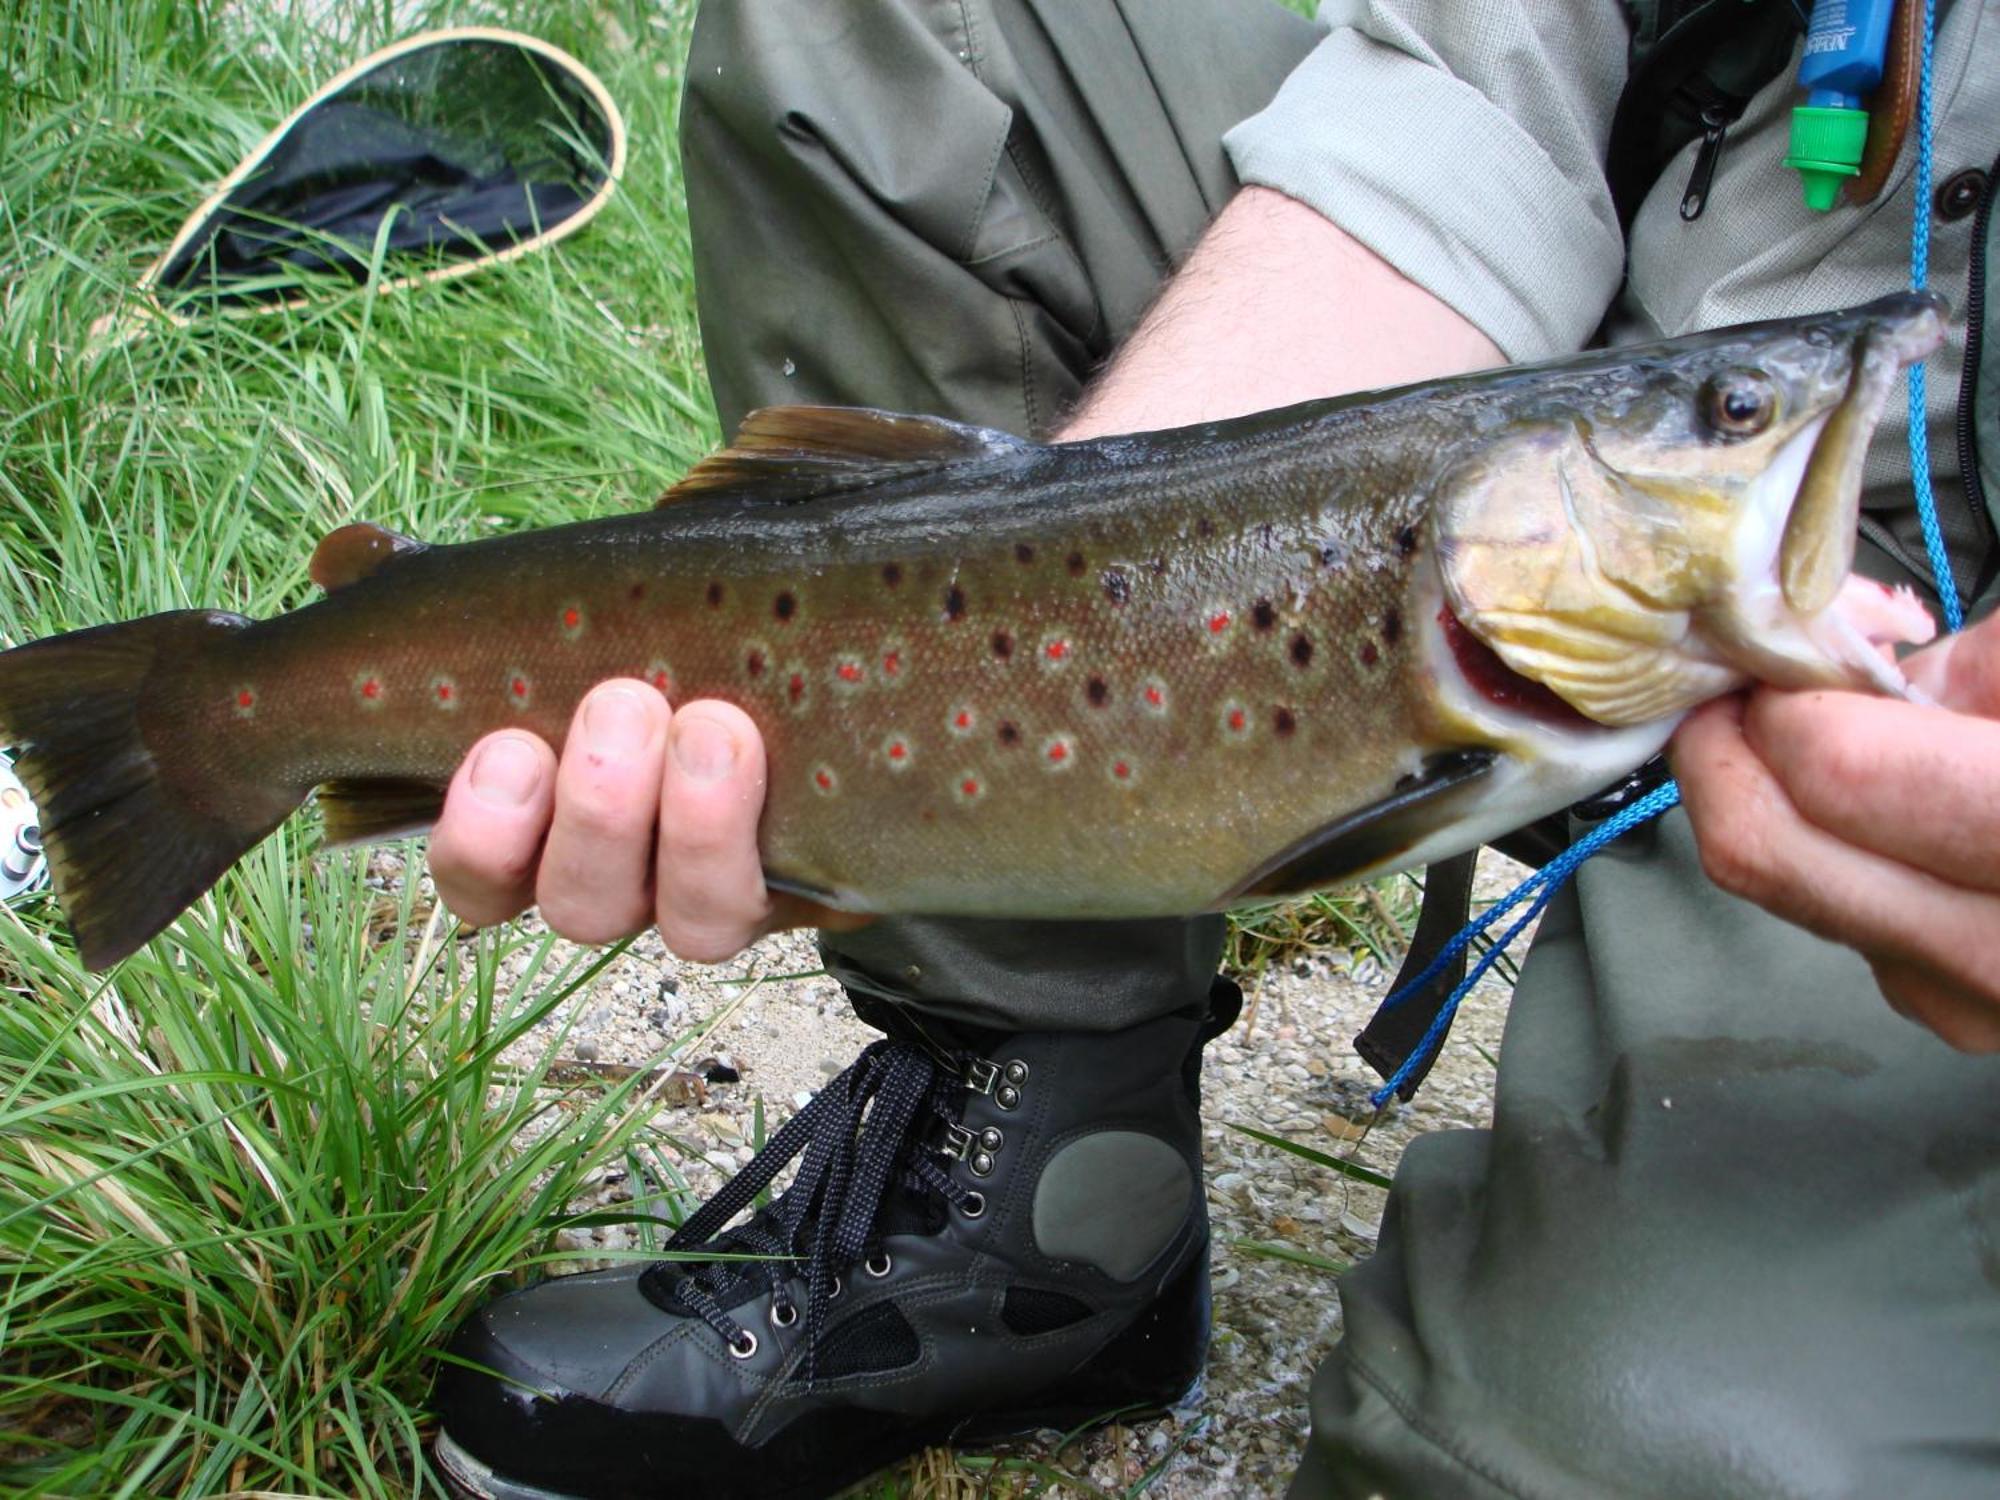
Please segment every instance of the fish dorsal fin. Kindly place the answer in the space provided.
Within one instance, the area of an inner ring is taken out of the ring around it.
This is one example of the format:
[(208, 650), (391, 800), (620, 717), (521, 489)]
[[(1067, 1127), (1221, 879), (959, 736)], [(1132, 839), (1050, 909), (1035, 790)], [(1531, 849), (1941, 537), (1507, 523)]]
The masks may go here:
[(1460, 817), (1499, 757), (1490, 749), (1472, 748), (1441, 752), (1426, 759), (1420, 770), (1403, 779), (1388, 795), (1306, 836), (1253, 872), (1226, 900), (1267, 899), (1306, 893), (1381, 867), (1415, 847), (1421, 840)]
[(309, 565), (309, 575), (316, 584), (329, 591), (337, 590), (377, 571), (398, 557), (424, 550), (425, 544), (372, 523), (358, 522), (342, 526), (325, 536), (315, 550)]
[(928, 416), (899, 414), (867, 408), (824, 406), (782, 406), (757, 409), (746, 417), (730, 446), (703, 460), (657, 502), (662, 508), (690, 498), (727, 492), (758, 500), (793, 501), (837, 491), (855, 489), (981, 456), (997, 456), (1034, 446), (1005, 432)]

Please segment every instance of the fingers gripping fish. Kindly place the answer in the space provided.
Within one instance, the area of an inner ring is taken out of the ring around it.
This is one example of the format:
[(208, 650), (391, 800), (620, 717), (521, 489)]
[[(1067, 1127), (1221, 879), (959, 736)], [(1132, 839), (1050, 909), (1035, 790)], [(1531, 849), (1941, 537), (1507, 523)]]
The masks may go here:
[(316, 790), (332, 842), (377, 838), (428, 825), (466, 748), (491, 729), (520, 724), (559, 745), (580, 696), (607, 676), (638, 675), (679, 701), (713, 695), (743, 706), (766, 737), (771, 778), (760, 843), (770, 882), (854, 910), (1021, 917), (1179, 915), (1414, 865), (1466, 849), (1572, 802), (1655, 754), (1688, 708), (1749, 681), (1904, 691), (1880, 643), (1926, 639), (1932, 626), (1917, 602), (1850, 577), (1864, 452), (1898, 370), (1937, 346), (1943, 326), (1935, 299), (1903, 294), (1858, 309), (1321, 402), (1191, 428), (1049, 446), (936, 419), (825, 407), (763, 410), (650, 512), (454, 546), (425, 546), (365, 524), (335, 531), (312, 559), (326, 599), (269, 621), (191, 610), (57, 636), (0, 655), (0, 720), (39, 805), (56, 888), (87, 964), (102, 968), (141, 946)]

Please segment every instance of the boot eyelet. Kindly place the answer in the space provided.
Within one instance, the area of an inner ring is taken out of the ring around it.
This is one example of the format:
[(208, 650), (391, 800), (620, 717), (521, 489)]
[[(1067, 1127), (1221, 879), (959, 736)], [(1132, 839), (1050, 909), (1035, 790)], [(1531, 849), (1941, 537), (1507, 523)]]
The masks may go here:
[(1010, 1060), (1004, 1067), (1003, 1074), (1006, 1081), (1017, 1086), (1024, 1084), (1029, 1075), (1028, 1065), (1021, 1059)]
[(1019, 1106), (1021, 1098), (1020, 1091), (1011, 1085), (1002, 1084), (996, 1091), (994, 1096), (997, 1106), (1003, 1110), (1011, 1110)]
[(790, 1328), (798, 1322), (800, 1314), (796, 1305), (788, 1301), (782, 1302), (774, 1301), (769, 1309), (768, 1318), (773, 1327), (779, 1329)]
[(1004, 1134), (997, 1127), (987, 1126), (979, 1133), (979, 1142), (988, 1152), (997, 1152), (1004, 1144)]
[(973, 1153), (969, 1161), (970, 1169), (975, 1176), (984, 1177), (991, 1175), (995, 1169), (996, 1163), (994, 1156), (985, 1150)]
[(741, 1329), (740, 1338), (729, 1342), (727, 1346), (731, 1356), (739, 1360), (746, 1360), (757, 1354), (759, 1342), (755, 1334), (747, 1329)]
[(888, 1276), (893, 1268), (893, 1261), (888, 1252), (884, 1251), (876, 1255), (872, 1255), (864, 1261), (864, 1269), (870, 1277), (880, 1279)]
[(840, 1276), (834, 1276), (829, 1292), (829, 1301), (838, 1299), (844, 1291), (844, 1281)]
[(967, 1193), (959, 1205), (960, 1212), (966, 1219), (977, 1219), (983, 1215), (987, 1207), (985, 1195), (975, 1190)]

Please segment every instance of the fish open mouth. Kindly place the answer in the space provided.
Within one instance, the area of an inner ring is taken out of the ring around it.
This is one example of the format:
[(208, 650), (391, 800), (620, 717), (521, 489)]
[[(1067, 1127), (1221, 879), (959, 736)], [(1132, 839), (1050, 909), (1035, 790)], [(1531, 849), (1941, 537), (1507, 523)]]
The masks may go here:
[(1853, 573), (1866, 453), (1901, 371), (1937, 350), (1944, 338), (1943, 303), (1927, 293), (1894, 299), (1858, 338), (1847, 389), (1839, 402), (1791, 438), (1756, 484), (1740, 539), (1737, 590), (1703, 621), (1725, 659), (1760, 679), (1783, 686), (1864, 687), (1906, 698), (1911, 690), (1883, 646), (1922, 643), (1934, 635), (1934, 622), (1908, 587), (1890, 589)]

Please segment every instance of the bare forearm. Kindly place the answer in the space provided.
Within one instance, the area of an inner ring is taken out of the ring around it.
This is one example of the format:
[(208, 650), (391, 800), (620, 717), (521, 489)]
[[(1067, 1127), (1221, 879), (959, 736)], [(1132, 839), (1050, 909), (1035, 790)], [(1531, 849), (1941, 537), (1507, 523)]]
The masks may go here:
[(1504, 359), (1492, 341), (1445, 303), (1406, 278), (1319, 213), (1269, 189), (1250, 187), (1239, 193), (1221, 213), (1107, 370), (1096, 381), (1060, 435), (1066, 439), (1192, 424), (1327, 396), (1497, 365)]

